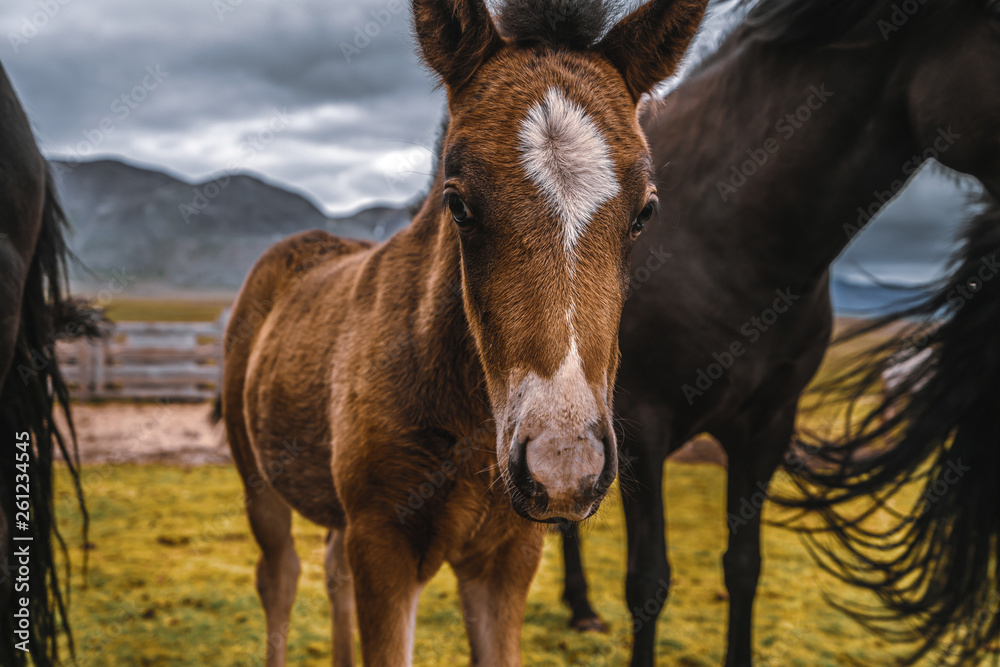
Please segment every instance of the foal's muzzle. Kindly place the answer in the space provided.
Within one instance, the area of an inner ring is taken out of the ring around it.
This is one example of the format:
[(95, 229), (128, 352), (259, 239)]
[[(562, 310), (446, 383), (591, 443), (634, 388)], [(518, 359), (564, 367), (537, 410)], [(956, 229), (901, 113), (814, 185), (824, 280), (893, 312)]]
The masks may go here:
[(617, 474), (617, 459), (614, 435), (609, 426), (593, 424), (574, 435), (554, 431), (542, 431), (534, 437), (529, 433), (515, 434), (508, 463), (508, 486), (515, 511), (521, 516), (538, 522), (580, 521), (595, 513)]

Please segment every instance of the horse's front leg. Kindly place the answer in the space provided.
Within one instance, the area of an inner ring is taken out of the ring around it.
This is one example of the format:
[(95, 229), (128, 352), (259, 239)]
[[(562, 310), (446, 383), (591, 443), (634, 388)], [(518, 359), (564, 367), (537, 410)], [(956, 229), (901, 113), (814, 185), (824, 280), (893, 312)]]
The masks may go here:
[(412, 547), (399, 530), (379, 517), (362, 517), (351, 517), (347, 530), (347, 552), (353, 579), (358, 624), (361, 638), (361, 649), (364, 665), (382, 667), (406, 667), (412, 665), (418, 599), (421, 586), (418, 577), (418, 563)]
[(480, 666), (517, 667), (521, 666), (520, 641), (526, 601), (531, 582), (540, 562), (545, 532), (535, 526), (526, 526), (521, 530), (515, 530), (513, 536), (490, 551), (489, 555), (471, 558), (453, 565), (458, 581), (466, 628), (472, 652), (471, 664)]

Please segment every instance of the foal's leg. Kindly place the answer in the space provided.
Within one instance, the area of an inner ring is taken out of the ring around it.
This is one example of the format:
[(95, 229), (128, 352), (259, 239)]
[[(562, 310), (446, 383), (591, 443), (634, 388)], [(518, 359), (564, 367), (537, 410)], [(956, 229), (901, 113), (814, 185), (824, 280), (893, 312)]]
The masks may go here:
[(328, 532), (326, 555), (325, 559), (326, 585), (331, 607), (333, 646), (333, 667), (354, 667), (354, 632), (355, 602), (353, 580), (346, 552), (345, 531), (335, 529)]
[(538, 529), (527, 529), (493, 550), (487, 559), (479, 558), (452, 566), (457, 576), (462, 601), (464, 618), (472, 654), (471, 664), (484, 667), (519, 667), (521, 663), (520, 645), (525, 606), (530, 585), (541, 558), (544, 536)]
[(630, 465), (622, 469), (620, 482), (627, 529), (628, 557), (626, 583), (626, 600), (633, 619), (633, 644), (631, 666), (636, 667), (653, 667), (655, 656), (656, 622), (668, 596), (671, 573), (667, 554), (663, 499), (662, 493), (664, 462), (651, 448), (645, 448)]
[(563, 601), (570, 607), (572, 614), (569, 627), (581, 631), (607, 632), (607, 628), (600, 618), (592, 608), (589, 602), (587, 581), (582, 562), (578, 524), (573, 521), (557, 526), (562, 538), (565, 571)]
[(795, 409), (779, 417), (768, 430), (758, 438), (744, 444), (735, 444), (727, 449), (729, 457), (727, 501), (727, 523), (729, 527), (728, 548), (723, 558), (725, 584), (730, 598), (726, 667), (750, 667), (752, 663), (752, 610), (761, 567), (760, 545), (761, 511), (759, 505), (769, 482), (790, 442), (794, 427)]
[(290, 616), (296, 594), (300, 563), (294, 548), (291, 532), (292, 520), (290, 508), (271, 487), (267, 486), (260, 491), (247, 489), (247, 511), (252, 531), (262, 551), (257, 567), (257, 588), (265, 610), (267, 630), (267, 667), (282, 667), (285, 663)]
[(421, 586), (418, 579), (418, 565), (413, 549), (399, 533), (380, 516), (351, 517), (346, 533), (346, 550), (352, 574), (363, 662), (366, 667), (406, 667), (412, 665), (414, 646), (417, 606)]

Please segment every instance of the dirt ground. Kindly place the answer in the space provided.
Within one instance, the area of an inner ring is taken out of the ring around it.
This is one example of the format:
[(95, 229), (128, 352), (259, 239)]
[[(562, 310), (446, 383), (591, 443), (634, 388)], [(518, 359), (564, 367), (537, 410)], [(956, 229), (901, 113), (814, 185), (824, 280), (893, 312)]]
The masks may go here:
[[(92, 404), (78, 403), (73, 405), (72, 412), (77, 433), (81, 460), (84, 464), (161, 463), (187, 466), (230, 462), (231, 458), (221, 425), (212, 425), (209, 420), (211, 403), (145, 403), (109, 402)], [(700, 437), (690, 442), (671, 456), (672, 460), (684, 463), (713, 463), (726, 467), (726, 456), (712, 438)]]
[(144, 403), (110, 402), (93, 404), (81, 403), (72, 404), (72, 414), (77, 433), (81, 461), (86, 464), (107, 463), (166, 463), (186, 466), (229, 462), (231, 457), (224, 439), (222, 426), (210, 424), (211, 403)]

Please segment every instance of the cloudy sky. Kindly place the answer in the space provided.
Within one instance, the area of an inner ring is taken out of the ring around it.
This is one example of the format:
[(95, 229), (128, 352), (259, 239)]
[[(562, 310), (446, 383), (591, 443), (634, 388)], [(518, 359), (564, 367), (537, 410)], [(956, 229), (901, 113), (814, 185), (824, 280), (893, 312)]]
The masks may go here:
[[(425, 184), (437, 124), (444, 109), (443, 95), (417, 59), (407, 10), (394, 14), (388, 9), (407, 4), (380, 0), (4, 0), (0, 5), (0, 57), (32, 120), (44, 152), (49, 156), (91, 158), (105, 154), (166, 169), (193, 180), (227, 170), (250, 171), (305, 192), (332, 215), (376, 201), (405, 201)], [(366, 42), (356, 35), (377, 18), (378, 33)]]
[[(424, 187), (431, 167), (431, 151), (444, 106), (444, 96), (416, 56), (407, 3), (396, 0), (2, 0), (0, 7), (0, 56), (31, 118), (44, 152), (50, 157), (89, 159), (108, 155), (169, 171), (193, 181), (230, 171), (247, 171), (307, 195), (330, 215), (344, 214), (377, 202), (405, 203)], [(837, 265), (841, 275), (863, 276), (871, 272), (888, 280), (922, 281), (931, 277), (944, 258), (955, 224), (941, 225), (940, 219), (958, 220), (962, 199), (949, 180), (925, 176), (888, 210), (890, 218), (866, 231)], [(719, 27), (732, 20), (732, 0), (725, 0), (694, 51), (706, 53), (718, 39)], [(916, 234), (912, 214), (923, 215), (925, 230)]]

